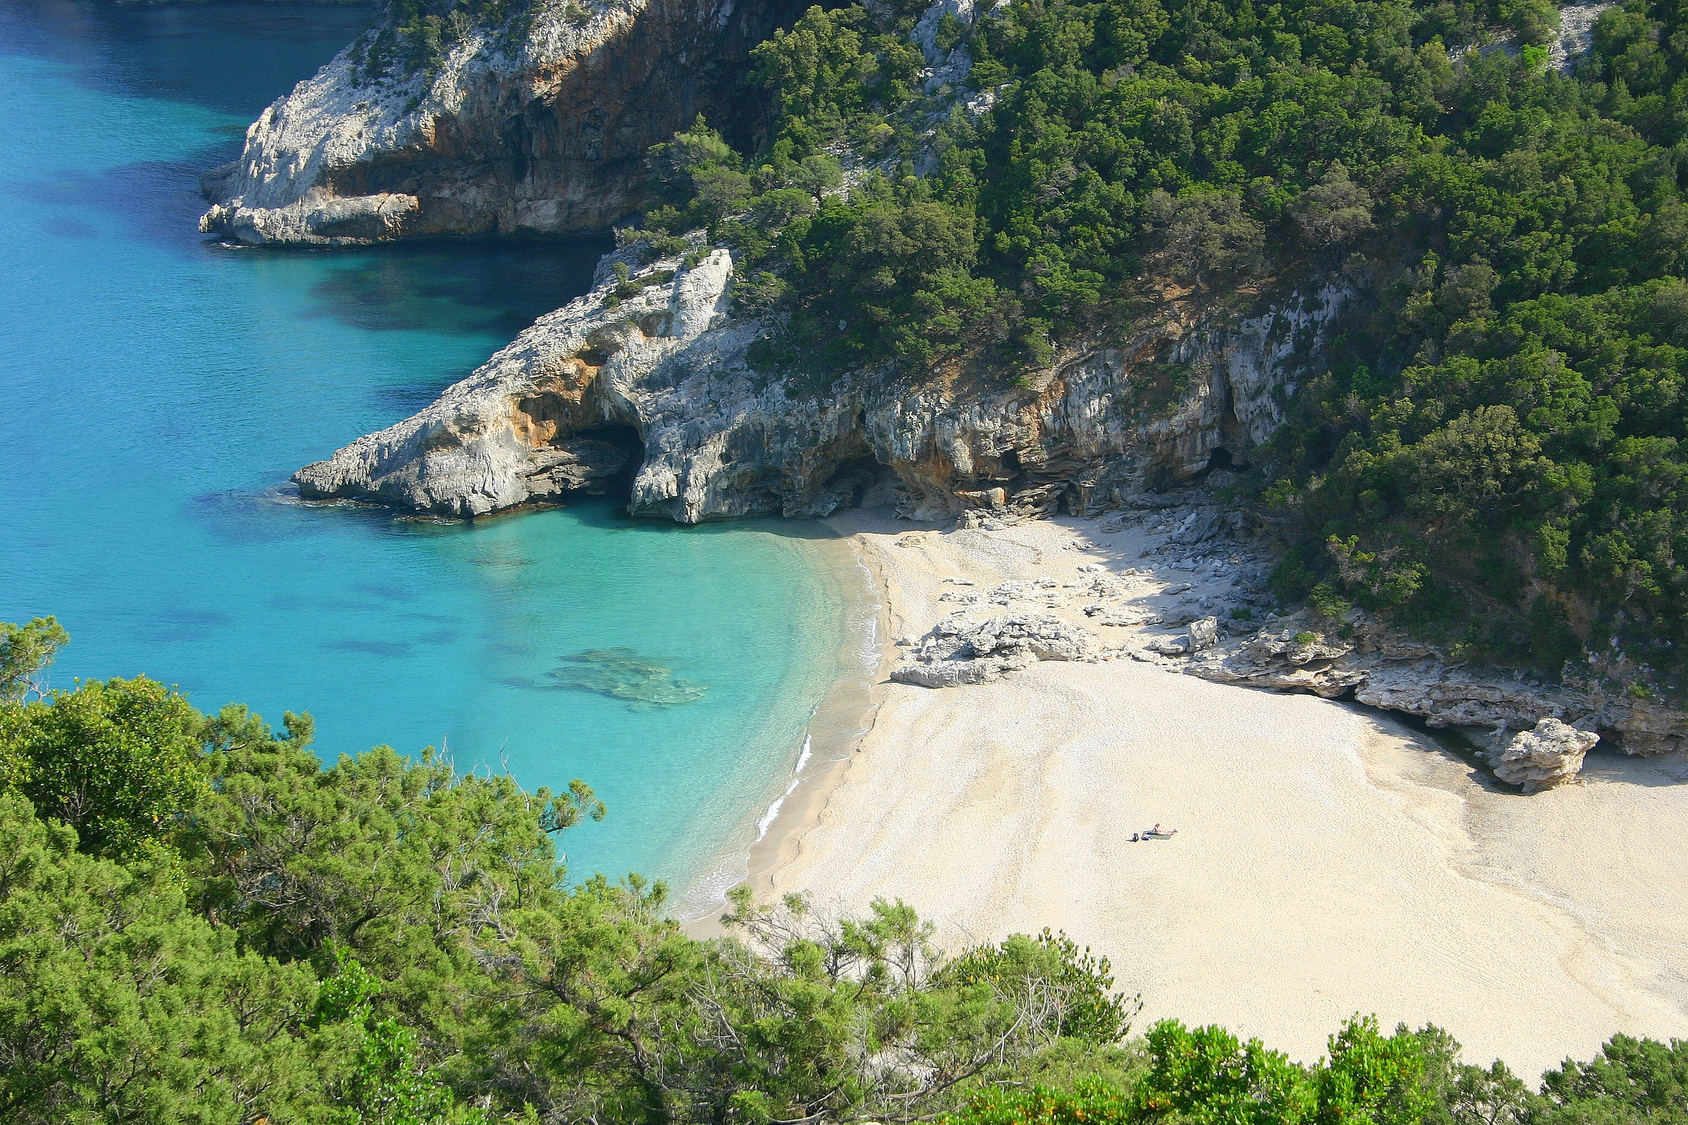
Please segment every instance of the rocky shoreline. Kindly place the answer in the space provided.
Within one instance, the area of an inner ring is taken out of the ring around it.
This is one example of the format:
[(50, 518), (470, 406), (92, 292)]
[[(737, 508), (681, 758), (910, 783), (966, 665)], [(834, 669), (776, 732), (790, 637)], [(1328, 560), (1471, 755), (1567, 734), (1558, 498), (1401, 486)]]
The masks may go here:
[[(823, 390), (803, 391), (784, 378), (757, 370), (749, 355), (766, 326), (731, 314), (731, 252), (698, 244), (688, 253), (645, 261), (638, 245), (605, 257), (592, 292), (544, 317), (423, 412), (301, 470), (295, 478), (308, 498), (366, 498), (442, 515), (470, 517), (562, 495), (613, 470), (595, 470), (577, 442), (603, 439), (608, 427), (636, 443), (642, 457), (629, 489), (628, 511), (688, 523), (753, 515), (824, 516), (878, 494), (894, 496), (900, 512), (912, 519), (1016, 519), (1064, 511), (1089, 515), (1119, 507), (1148, 486), (1190, 481), (1245, 462), (1282, 420), (1280, 400), (1293, 385), (1295, 367), (1340, 309), (1347, 292), (1331, 284), (1296, 293), (1249, 315), (1181, 322), (1174, 307), (1127, 339), (1074, 354), (1023, 385), (983, 387), (945, 378), (889, 378), (878, 372), (848, 373)], [(1186, 381), (1172, 402), (1152, 403), (1149, 386), (1171, 366)]]
[(941, 599), (958, 606), (921, 636), (901, 639), (905, 654), (890, 676), (899, 682), (934, 688), (989, 682), (1043, 660), (1099, 662), (1127, 658), (1214, 682), (1350, 700), (1460, 734), (1503, 781), (1533, 793), (1573, 780), (1596, 742), (1639, 758), (1683, 753), (1688, 727), (1681, 712), (1663, 700), (1637, 694), (1619, 674), (1595, 666), (1556, 683), (1518, 671), (1477, 666), (1383, 624), (1354, 608), (1328, 619), (1309, 609), (1280, 615), (1265, 582), (1274, 561), (1270, 539), (1211, 497), (1211, 489), (1194, 488), (1177, 497), (1139, 497), (1140, 505), (1098, 520), (1092, 538), (1133, 532), (1144, 544), (1135, 565), (1089, 564), (1081, 581), (1010, 582), (986, 591), (959, 585)]

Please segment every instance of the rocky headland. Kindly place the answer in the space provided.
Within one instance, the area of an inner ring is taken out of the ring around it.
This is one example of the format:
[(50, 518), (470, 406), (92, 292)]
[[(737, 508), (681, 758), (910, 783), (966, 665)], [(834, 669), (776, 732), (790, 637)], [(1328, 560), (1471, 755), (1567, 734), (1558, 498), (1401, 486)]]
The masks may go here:
[(640, 207), (647, 198), (645, 151), (703, 113), (732, 133), (749, 127), (762, 105), (742, 84), (748, 50), (803, 9), (795, 0), (595, 0), (586, 4), (537, 4), (502, 22), (467, 27), (431, 67), (382, 66), (374, 57), (392, 30), (390, 16), (343, 50), (326, 67), (269, 107), (248, 129), (241, 158), (208, 174), (202, 184), (210, 205), (199, 223), (203, 231), (248, 244), (344, 246), (417, 236), (547, 234), (603, 228)]
[[(1219, 323), (1179, 323), (1176, 310), (1133, 336), (1072, 355), (1024, 385), (1005, 386), (943, 378), (888, 378), (878, 370), (850, 373), (818, 391), (757, 370), (748, 355), (765, 326), (731, 314), (732, 259), (728, 250), (701, 246), (687, 254), (641, 264), (637, 247), (606, 257), (593, 291), (544, 318), (419, 415), (351, 444), (296, 476), (305, 496), (371, 499), (462, 518), (564, 495), (568, 489), (556, 466), (574, 462), (579, 443), (614, 432), (633, 442), (641, 459), (630, 487), (629, 511), (688, 523), (750, 515), (825, 516), (879, 489), (910, 519), (1004, 520), (1064, 511), (1091, 514), (1118, 507), (1147, 486), (1175, 484), (1239, 465), (1277, 427), (1294, 355), (1317, 345), (1321, 328), (1339, 310), (1344, 291), (1328, 286), (1300, 293), (1254, 314)], [(1157, 405), (1150, 396), (1170, 368), (1187, 380), (1175, 401)]]

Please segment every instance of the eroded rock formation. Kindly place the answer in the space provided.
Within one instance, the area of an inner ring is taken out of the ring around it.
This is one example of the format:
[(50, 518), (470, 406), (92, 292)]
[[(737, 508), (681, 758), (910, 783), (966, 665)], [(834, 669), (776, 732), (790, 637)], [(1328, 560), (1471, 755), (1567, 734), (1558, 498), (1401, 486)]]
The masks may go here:
[(1598, 734), (1573, 727), (1555, 718), (1543, 718), (1532, 730), (1518, 732), (1499, 750), (1494, 765), (1496, 776), (1505, 782), (1521, 786), (1527, 794), (1564, 784), (1574, 778), (1581, 768), (1587, 753), (1599, 740)]
[(1489, 732), (1509, 732), (1499, 740), (1506, 745), (1511, 732), (1534, 731), (1543, 720), (1555, 719), (1607, 737), (1628, 755), (1653, 756), (1688, 747), (1688, 715), (1659, 697), (1634, 690), (1635, 680), (1618, 670), (1590, 667), (1585, 671), (1567, 672), (1559, 682), (1469, 663), (1428, 643), (1416, 640), (1355, 610), (1337, 624), (1308, 611), (1268, 619), (1257, 634), (1218, 646), (1183, 664), (1182, 670), (1216, 682), (1312, 692), (1328, 698), (1351, 698), (1359, 703), (1420, 718), (1433, 727), (1459, 729), (1481, 742)]
[(1098, 659), (1104, 649), (1089, 631), (1049, 614), (1019, 612), (994, 616), (982, 622), (969, 621), (959, 611), (936, 624), (912, 652), (891, 671), (891, 680), (932, 688), (991, 682), (1010, 672), (1043, 660), (1081, 661)]
[[(300, 471), (295, 478), (308, 498), (346, 497), (381, 501), (445, 515), (473, 516), (562, 495), (580, 458), (579, 439), (601, 440), (608, 426), (634, 437), (643, 457), (630, 486), (629, 511), (687, 522), (753, 515), (820, 516), (856, 502), (885, 472), (894, 475), (904, 513), (917, 518), (950, 518), (968, 510), (1018, 514), (1101, 511), (1150, 482), (1186, 479), (1208, 471), (1219, 451), (1228, 466), (1268, 435), (1279, 421), (1274, 390), (1287, 384), (1290, 358), (1312, 345), (1344, 296), (1332, 287), (1301, 295), (1226, 325), (1158, 322), (1116, 346), (1097, 346), (1044, 373), (1029, 386), (963, 386), (943, 378), (890, 380), (859, 372), (809, 394), (753, 369), (747, 355), (764, 326), (729, 316), (730, 253), (700, 251), (654, 262), (633, 278), (644, 290), (617, 302), (608, 259), (592, 292), (544, 318), (423, 412)], [(1159, 411), (1145, 407), (1143, 386), (1173, 361), (1190, 379), (1179, 402)]]
[(530, 16), (498, 28), (475, 28), (441, 60), (436, 74), (374, 75), (366, 59), (378, 27), (267, 109), (250, 128), (239, 160), (205, 177), (209, 206), (200, 229), (247, 243), (349, 245), (416, 235), (553, 233), (606, 227), (645, 202), (645, 151), (702, 113), (731, 132), (749, 127), (760, 104), (741, 85), (748, 49), (803, 10), (796, 0), (611, 0), (607, 3), (536, 5)]

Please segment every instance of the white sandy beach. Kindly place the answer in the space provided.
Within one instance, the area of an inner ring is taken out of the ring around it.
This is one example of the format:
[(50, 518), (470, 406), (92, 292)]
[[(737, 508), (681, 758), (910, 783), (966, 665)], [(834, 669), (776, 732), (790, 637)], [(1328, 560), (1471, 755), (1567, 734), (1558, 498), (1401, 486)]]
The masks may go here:
[[(1125, 658), (1099, 663), (1043, 663), (994, 683), (935, 690), (886, 682), (876, 687), (872, 729), (849, 759), (815, 769), (752, 856), (753, 887), (761, 898), (798, 890), (830, 910), (857, 912), (876, 896), (904, 899), (938, 923), (945, 948), (1053, 926), (1111, 957), (1121, 986), (1143, 994), (1143, 1018), (1222, 1023), (1311, 1062), (1346, 1015), (1374, 1011), (1386, 1024), (1436, 1022), (1457, 1036), (1472, 1062), (1501, 1057), (1530, 1080), (1566, 1056), (1589, 1057), (1612, 1032), (1688, 1037), (1688, 878), (1681, 869), (1688, 800), (1681, 761), (1637, 761), (1595, 751), (1577, 784), (1528, 798), (1501, 790), (1459, 756), (1380, 716), (1337, 702), (1216, 685)], [(888, 662), (898, 637), (918, 637), (953, 607), (955, 590), (983, 590), (1005, 580), (1075, 582), (1086, 563), (1119, 572), (1137, 564), (1144, 532), (1103, 533), (1094, 522), (1061, 519), (990, 531), (917, 530), (872, 513), (851, 512), (833, 521), (879, 578)], [(1159, 821), (1179, 829), (1172, 841), (1130, 843), (1131, 833)], [(1167, 604), (1154, 581), (1143, 586), (1145, 605)]]

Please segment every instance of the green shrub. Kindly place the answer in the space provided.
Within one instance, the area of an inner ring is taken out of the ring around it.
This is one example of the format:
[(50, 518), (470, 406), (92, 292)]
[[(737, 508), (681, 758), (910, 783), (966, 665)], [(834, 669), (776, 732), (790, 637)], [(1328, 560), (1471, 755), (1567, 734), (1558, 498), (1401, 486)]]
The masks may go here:
[(73, 691), (54, 691), (40, 701), (0, 706), (0, 759), (10, 763), (16, 789), (44, 816), (55, 818), (76, 830), (81, 847), (93, 854), (123, 857), (152, 852), (178, 832), (206, 787), (199, 763), (202, 718), (178, 693), (144, 677), (132, 680), (86, 681)]

